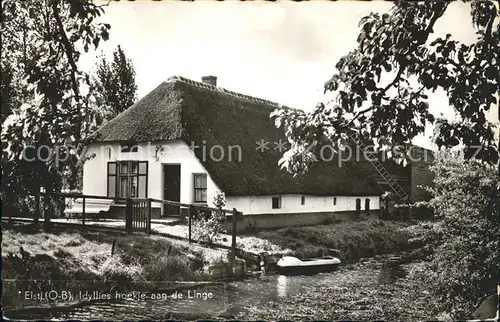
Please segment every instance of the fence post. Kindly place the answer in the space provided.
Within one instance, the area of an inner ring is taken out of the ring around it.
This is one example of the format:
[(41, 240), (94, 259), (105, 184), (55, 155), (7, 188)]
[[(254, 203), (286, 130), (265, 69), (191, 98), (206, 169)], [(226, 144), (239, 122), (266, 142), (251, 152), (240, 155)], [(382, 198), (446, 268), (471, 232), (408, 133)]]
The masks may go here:
[(132, 215), (133, 217), (132, 210), (133, 212), (132, 205), (132, 200), (131, 198), (127, 198), (126, 203), (126, 231), (127, 233), (131, 233), (132, 231)]
[(85, 207), (85, 203), (86, 199), (84, 195), (83, 197), (82, 213), (82, 225), (85, 225), (85, 211), (86, 213)]
[(147, 225), (146, 218), (146, 202), (142, 201), (140, 201), (140, 211), (141, 217), (140, 215), (141, 225), (141, 229), (144, 228), (145, 233), (146, 231), (146, 223)]
[(236, 248), (236, 232), (237, 228), (238, 212), (236, 209), (237, 208), (233, 208), (232, 217), (232, 236), (231, 255), (231, 263), (233, 271), (234, 271), (235, 264)]
[(192, 241), (192, 224), (193, 206), (191, 205), (189, 205), (188, 210), (188, 235), (189, 243), (193, 242)]
[(38, 185), (38, 189), (35, 193), (35, 204), (34, 221), (37, 225), (41, 216), (41, 208), (40, 210), (41, 200), (40, 192), (40, 188)]
[(152, 202), (151, 198), (148, 198), (148, 210), (147, 227), (147, 234), (150, 234), (151, 232), (151, 223), (152, 209), (151, 204), (152, 206)]

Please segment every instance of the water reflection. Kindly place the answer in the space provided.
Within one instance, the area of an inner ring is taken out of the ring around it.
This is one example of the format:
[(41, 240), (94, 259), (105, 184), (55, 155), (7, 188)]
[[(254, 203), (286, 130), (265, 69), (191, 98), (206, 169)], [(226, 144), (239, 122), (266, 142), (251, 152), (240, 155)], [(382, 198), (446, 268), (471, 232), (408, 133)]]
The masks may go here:
[(287, 295), (288, 285), (288, 277), (284, 275), (279, 275), (277, 279), (277, 293), (279, 298), (285, 298)]

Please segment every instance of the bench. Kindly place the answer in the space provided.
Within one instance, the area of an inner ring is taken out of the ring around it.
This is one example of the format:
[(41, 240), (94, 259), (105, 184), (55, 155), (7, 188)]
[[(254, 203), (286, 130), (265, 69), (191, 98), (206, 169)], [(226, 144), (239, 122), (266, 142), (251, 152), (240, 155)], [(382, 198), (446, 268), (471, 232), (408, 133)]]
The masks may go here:
[[(108, 212), (114, 200), (95, 199), (89, 198), (85, 198), (85, 214), (93, 215), (94, 219), (98, 220), (100, 212)], [(70, 202), (66, 202), (70, 205), (64, 211), (65, 214), (67, 214), (67, 219), (70, 219), (73, 214), (78, 218), (80, 214), (83, 214), (83, 198), (77, 198), (73, 200), (70, 199)]]

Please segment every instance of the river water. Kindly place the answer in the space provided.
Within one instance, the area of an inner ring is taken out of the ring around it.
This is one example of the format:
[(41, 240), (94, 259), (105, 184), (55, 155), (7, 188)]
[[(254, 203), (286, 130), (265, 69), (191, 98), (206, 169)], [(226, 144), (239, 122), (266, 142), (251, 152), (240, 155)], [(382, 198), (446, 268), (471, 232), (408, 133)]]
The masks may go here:
[(376, 284), (391, 283), (405, 275), (405, 265), (383, 265), (383, 259), (371, 259), (352, 264), (341, 265), (337, 271), (309, 276), (294, 276), (272, 275), (254, 277), (239, 281), (201, 286), (195, 289), (178, 291), (175, 295), (171, 292), (157, 295), (163, 295), (163, 299), (152, 298), (153, 294), (147, 294), (145, 299), (134, 299), (96, 303), (68, 310), (60, 309), (37, 313), (29, 312), (24, 313), (19, 312), (10, 318), (17, 319), (58, 319), (65, 320), (70, 319), (85, 320), (89, 319), (110, 320), (137, 319), (192, 319), (217, 318), (226, 319), (245, 315), (248, 309), (254, 311), (271, 302), (278, 303), (290, 296), (302, 296), (306, 299), (308, 293), (319, 287), (332, 289), (346, 287), (355, 287), (364, 283), (369, 280)]

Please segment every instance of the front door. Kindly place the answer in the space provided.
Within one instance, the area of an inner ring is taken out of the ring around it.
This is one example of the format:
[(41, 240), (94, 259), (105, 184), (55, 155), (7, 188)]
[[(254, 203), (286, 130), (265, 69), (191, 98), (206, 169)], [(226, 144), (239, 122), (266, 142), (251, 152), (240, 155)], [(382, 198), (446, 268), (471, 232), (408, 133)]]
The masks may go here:
[[(180, 172), (181, 166), (177, 164), (164, 164), (163, 167), (164, 190), (163, 197), (164, 200), (180, 202), (180, 178), (181, 174)], [(180, 215), (180, 211), (178, 206), (164, 205), (164, 216)]]

